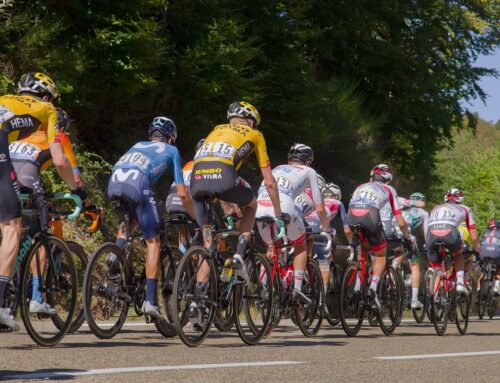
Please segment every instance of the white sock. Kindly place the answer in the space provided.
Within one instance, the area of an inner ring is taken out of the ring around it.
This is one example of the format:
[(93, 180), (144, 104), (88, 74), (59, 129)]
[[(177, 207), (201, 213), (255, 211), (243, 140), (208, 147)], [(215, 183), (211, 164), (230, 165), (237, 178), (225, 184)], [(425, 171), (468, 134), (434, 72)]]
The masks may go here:
[(354, 291), (359, 292), (361, 288), (361, 284), (360, 277), (359, 273), (356, 273), (355, 280), (355, 284)]
[(419, 289), (418, 287), (412, 287), (412, 302), (416, 302), (418, 301), (418, 297)]
[(496, 280), (495, 282), (495, 286), (500, 288), (500, 280)]
[(464, 282), (464, 271), (458, 271), (456, 272), (457, 280), (457, 284), (462, 284), (463, 286)]
[(381, 277), (373, 275), (371, 281), (370, 286), (369, 288), (374, 291), (376, 291)]
[(397, 260), (393, 260), (392, 262), (392, 266), (395, 270), (396, 269), (399, 267), (399, 262)]
[(294, 272), (294, 288), (297, 290), (301, 291), (303, 278), (304, 278), (304, 270), (300, 269), (295, 269)]

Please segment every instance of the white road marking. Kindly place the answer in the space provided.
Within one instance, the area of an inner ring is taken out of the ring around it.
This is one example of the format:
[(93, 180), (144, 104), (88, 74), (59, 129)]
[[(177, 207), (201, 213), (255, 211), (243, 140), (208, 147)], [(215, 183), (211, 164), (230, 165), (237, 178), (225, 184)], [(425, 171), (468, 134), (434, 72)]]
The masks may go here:
[(475, 356), (500, 355), (500, 351), (484, 351), (480, 352), (475, 352), (453, 353), (431, 354), (412, 355), (396, 356), (388, 356), (374, 357), (374, 359), (385, 360), (400, 360), (423, 359), (443, 358), (452, 357)]
[[(126, 323), (122, 326), (125, 327), (139, 327), (154, 326), (154, 323), (136, 322), (124, 322)], [(103, 322), (99, 323), (100, 322), (97, 323), (99, 327), (111, 327), (115, 324), (113, 323), (107, 323)], [(82, 326), (87, 328), (90, 326), (86, 323), (83, 323)]]
[(122, 373), (131, 373), (138, 372), (159, 371), (182, 370), (207, 369), (232, 368), (253, 367), (278, 366), (283, 365), (295, 365), (302, 364), (302, 362), (296, 361), (264, 361), (262, 362), (250, 362), (232, 363), (210, 364), (177, 365), (169, 366), (156, 366), (140, 367), (118, 368), (113, 368), (86, 370), (65, 370), (55, 371), (33, 372), (21, 373), (3, 376), (3, 378), (12, 379), (54, 379), (68, 377), (74, 377), (92, 375), (102, 375)]

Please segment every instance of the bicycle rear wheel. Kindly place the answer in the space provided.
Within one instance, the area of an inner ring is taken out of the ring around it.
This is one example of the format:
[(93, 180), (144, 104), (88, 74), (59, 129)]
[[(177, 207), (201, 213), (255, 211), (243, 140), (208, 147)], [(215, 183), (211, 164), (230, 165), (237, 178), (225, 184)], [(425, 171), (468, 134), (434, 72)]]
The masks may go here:
[(458, 294), (455, 289), (455, 321), (458, 330), (461, 335), (466, 335), (469, 319), (470, 301), (469, 297), (462, 294)]
[(487, 304), (488, 282), (486, 281), (484, 275), (480, 283), (480, 287), (477, 292), (477, 308), (479, 319), (483, 319), (485, 312), (486, 312)]
[(83, 294), (83, 306), (86, 320), (92, 333), (99, 338), (104, 339), (108, 339), (114, 337), (121, 329), (126, 319), (132, 298), (127, 292), (126, 282), (130, 279), (123, 250), (114, 244), (109, 242), (101, 245), (94, 253), (90, 259), (85, 272)]
[(325, 317), (330, 325), (335, 326), (339, 324), (341, 320), (340, 317), (340, 291), (342, 272), (340, 267), (336, 263), (332, 262), (330, 264), (330, 278), (329, 285), (327, 291), (325, 295), (325, 304), (327, 309)]
[(427, 290), (425, 285), (425, 281), (420, 280), (419, 287), (419, 301), (422, 302), (423, 306), (421, 309), (412, 309), (412, 313), (415, 320), (419, 324), (423, 322), (425, 318), (426, 312), (426, 303), (428, 300), (427, 294)]
[[(30, 337), (38, 344), (44, 346), (53, 346), (60, 342), (68, 331), (72, 322), (77, 300), (77, 280), (76, 271), (70, 251), (64, 242), (54, 236), (43, 236), (41, 240), (33, 245), (22, 267), (20, 284), (21, 314), (23, 322)], [(39, 289), (44, 301), (55, 310), (55, 314), (30, 313), (30, 302), (33, 290), (33, 283), (35, 276), (39, 282)]]
[(240, 281), (235, 285), (233, 292), (233, 306), (234, 318), (237, 331), (240, 337), (246, 344), (251, 345), (257, 344), (267, 332), (272, 314), (273, 292), (273, 288), (271, 280), (271, 269), (265, 256), (257, 253), (251, 253), (245, 263), (250, 279), (250, 287), (246, 282)]
[(172, 293), (175, 274), (175, 269), (182, 256), (182, 252), (178, 249), (165, 246), (162, 249), (158, 283), (157, 300), (160, 310), (164, 315), (165, 319), (159, 321), (153, 318), (152, 319), (153, 322), (158, 331), (165, 337), (173, 337), (177, 335), (176, 329), (172, 319), (172, 299), (173, 301)]
[(423, 302), (424, 306), (424, 310), (428, 319), (433, 324), (432, 313), (431, 301), (433, 294), (433, 274), (434, 274), (432, 269), (428, 269), (424, 275), (424, 279), (425, 301)]
[(345, 269), (342, 277), (340, 299), (340, 314), (342, 326), (345, 332), (349, 336), (356, 336), (360, 329), (363, 321), (365, 305), (362, 293), (362, 285), (363, 281), (360, 280), (360, 272), (356, 263), (350, 263)]
[(378, 287), (378, 291), (381, 307), (378, 313), (379, 324), (382, 331), (385, 335), (389, 335), (393, 333), (397, 326), (401, 318), (403, 306), (402, 307), (403, 282), (400, 274), (391, 266), (384, 271)]
[(444, 275), (442, 270), (439, 269), (434, 272), (431, 285), (433, 292), (431, 295), (431, 302), (432, 320), (437, 334), (441, 336), (445, 334), (449, 317), (448, 313), (449, 307), (450, 302), (448, 294), (446, 291), (445, 284)]
[[(177, 332), (183, 343), (190, 347), (195, 347), (201, 344), (206, 337), (214, 320), (217, 298), (217, 283), (216, 268), (213, 261), (207, 258), (209, 254), (205, 248), (198, 246), (193, 246), (185, 253), (178, 264), (174, 281), (173, 292), (173, 316), (174, 322)], [(197, 274), (201, 267), (209, 267), (209, 275), (204, 290), (201, 291), (196, 289), (196, 280)], [(190, 306), (194, 304), (196, 316), (189, 317)]]

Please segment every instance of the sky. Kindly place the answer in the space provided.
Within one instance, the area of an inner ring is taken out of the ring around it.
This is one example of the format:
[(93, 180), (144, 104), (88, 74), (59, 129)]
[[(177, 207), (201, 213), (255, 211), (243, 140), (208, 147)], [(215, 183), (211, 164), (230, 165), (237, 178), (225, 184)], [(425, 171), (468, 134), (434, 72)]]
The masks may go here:
[[(500, 78), (488, 77), (483, 77), (480, 83), (481, 88), (483, 89), (488, 96), (485, 101), (486, 105), (479, 99), (473, 100), (470, 105), (464, 104), (467, 108), (473, 112), (478, 112), (480, 117), (488, 121), (496, 122), (496, 121), (500, 120)], [(500, 73), (500, 46), (492, 55), (486, 56), (480, 56), (476, 62), (475, 66), (494, 68)]]

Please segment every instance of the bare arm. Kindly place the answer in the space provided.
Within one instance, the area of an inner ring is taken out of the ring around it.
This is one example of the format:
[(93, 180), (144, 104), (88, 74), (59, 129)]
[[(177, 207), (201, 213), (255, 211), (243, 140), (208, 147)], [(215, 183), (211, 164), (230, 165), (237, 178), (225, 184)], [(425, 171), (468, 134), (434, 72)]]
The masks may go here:
[(274, 212), (276, 217), (281, 216), (282, 212), (281, 209), (278, 189), (275, 178), (273, 176), (270, 165), (266, 167), (262, 168), (261, 167), (261, 171), (263, 176), (263, 181), (270, 198), (273, 204)]
[(321, 224), (321, 228), (323, 231), (327, 231), (329, 227), (329, 221), (327, 216), (325, 207), (324, 203), (318, 203), (316, 204), (315, 205), (316, 211), (320, 220)]
[(348, 244), (352, 244), (353, 238), (353, 234), (349, 227), (350, 226), (346, 226), (345, 228), (344, 226), (344, 233), (348, 241)]
[(77, 187), (74, 177), (71, 165), (69, 163), (66, 158), (61, 144), (54, 142), (49, 144), (49, 147), (53, 161), (55, 167), (58, 173), (71, 190), (75, 190)]
[(478, 238), (477, 229), (469, 229), (469, 231), (470, 235), (474, 250), (479, 252), (480, 246)]
[(397, 221), (398, 225), (403, 233), (403, 234), (406, 239), (409, 235), (408, 227), (407, 226), (405, 221), (404, 220), (402, 215), (400, 214), (398, 215), (395, 216), (395, 217)]
[(182, 202), (183, 205), (186, 209), (191, 217), (195, 218), (195, 213), (194, 211), (191, 197), (187, 190), (187, 187), (183, 184), (176, 184), (177, 193)]

